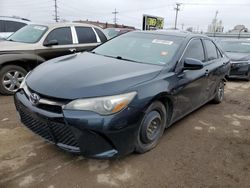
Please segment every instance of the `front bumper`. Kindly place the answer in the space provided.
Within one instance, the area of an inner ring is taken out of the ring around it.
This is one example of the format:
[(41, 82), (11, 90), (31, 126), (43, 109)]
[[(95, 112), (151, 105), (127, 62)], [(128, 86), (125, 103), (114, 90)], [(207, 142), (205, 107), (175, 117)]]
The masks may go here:
[(51, 143), (55, 144), (59, 147), (70, 152), (77, 153), (90, 158), (112, 158), (122, 156), (130, 153), (134, 151), (134, 146), (137, 136), (141, 120), (143, 116), (143, 112), (134, 108), (129, 107), (116, 114), (107, 116), (102, 116), (92, 112), (82, 111), (63, 110), (62, 113), (55, 113), (48, 110), (41, 109), (36, 106), (33, 106), (22, 90), (21, 90), (16, 93), (14, 97), (16, 108), (20, 116), (21, 121), (25, 126)]
[(248, 74), (250, 70), (250, 64), (238, 63), (232, 63), (231, 65), (231, 69), (228, 77), (231, 78), (241, 78), (243, 79), (248, 77)]

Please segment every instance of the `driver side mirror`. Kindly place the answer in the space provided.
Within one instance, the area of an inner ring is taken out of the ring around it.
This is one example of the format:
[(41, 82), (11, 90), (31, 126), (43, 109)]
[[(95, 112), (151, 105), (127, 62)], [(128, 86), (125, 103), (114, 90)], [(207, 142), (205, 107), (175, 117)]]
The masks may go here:
[(196, 59), (190, 58), (186, 58), (184, 61), (184, 66), (183, 70), (199, 70), (203, 68), (204, 66), (202, 62), (202, 61)]
[(51, 46), (58, 45), (58, 41), (56, 40), (52, 40), (48, 41), (45, 41), (43, 45), (48, 47)]

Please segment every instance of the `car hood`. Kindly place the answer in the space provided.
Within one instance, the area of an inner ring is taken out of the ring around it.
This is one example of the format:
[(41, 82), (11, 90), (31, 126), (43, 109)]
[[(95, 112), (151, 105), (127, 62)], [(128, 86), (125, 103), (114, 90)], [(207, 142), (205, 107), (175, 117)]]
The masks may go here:
[(126, 92), (128, 88), (149, 80), (157, 76), (163, 68), (162, 66), (146, 64), (131, 62), (89, 53), (88, 52), (79, 54), (65, 56), (54, 59), (42, 64), (32, 71), (32, 72), (28, 77), (26, 81), (27, 84), (30, 89), (45, 96), (66, 99), (72, 99), (112, 95), (119, 94)]
[(250, 60), (250, 53), (240, 53), (230, 52), (226, 52), (227, 56), (229, 57), (232, 62), (237, 61), (246, 61)]
[(17, 51), (30, 50), (34, 50), (34, 44), (25, 43), (17, 42), (9, 41), (5, 40), (1, 40), (0, 42), (1, 50), (0, 48), (0, 53), (12, 51)]

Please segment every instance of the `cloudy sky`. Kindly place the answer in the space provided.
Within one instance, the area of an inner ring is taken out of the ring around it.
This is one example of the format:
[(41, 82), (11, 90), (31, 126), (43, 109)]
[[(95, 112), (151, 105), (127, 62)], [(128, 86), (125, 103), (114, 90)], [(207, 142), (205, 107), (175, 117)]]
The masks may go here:
[[(60, 19), (65, 19), (70, 21), (79, 20), (85, 20), (87, 19), (97, 21), (95, 20), (106, 22), (113, 22), (114, 15), (112, 13), (116, 7), (118, 13), (118, 23), (127, 25), (131, 25), (141, 29), (142, 22), (142, 15), (147, 14), (159, 16), (165, 18), (165, 28), (173, 27), (174, 23), (175, 15), (174, 7), (176, 2), (182, 3), (179, 14), (178, 21), (178, 27), (181, 28), (181, 24), (184, 24), (184, 30), (188, 27), (193, 27), (196, 29), (206, 31), (209, 23), (211, 23), (216, 11), (219, 10), (218, 19), (222, 20), (222, 21), (226, 31), (233, 28), (236, 24), (243, 24), (250, 29), (250, 0), (226, 0), (222, 1), (214, 0), (140, 0), (58, 0), (58, 8)], [(13, 16), (13, 15), (27, 18), (35, 22), (53, 22), (54, 0), (0, 0), (0, 16)]]

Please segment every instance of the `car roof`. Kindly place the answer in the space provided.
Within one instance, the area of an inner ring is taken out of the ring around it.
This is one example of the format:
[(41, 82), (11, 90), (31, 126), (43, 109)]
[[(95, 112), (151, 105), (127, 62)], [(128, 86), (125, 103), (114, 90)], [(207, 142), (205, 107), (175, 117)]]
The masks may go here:
[(229, 39), (225, 39), (219, 40), (222, 42), (250, 42), (250, 39), (239, 39), (231, 38)]
[(92, 27), (100, 29), (103, 29), (99, 27), (94, 25), (82, 23), (72, 22), (58, 22), (56, 23), (37, 23), (34, 25), (43, 25), (49, 27), (51, 29), (60, 27), (64, 27), (69, 26), (67, 27), (74, 26), (79, 26), (88, 27)]
[(187, 31), (173, 30), (151, 30), (149, 31), (133, 31), (136, 32), (149, 33), (153, 34), (168, 35), (173, 36), (177, 36), (185, 38), (199, 37), (208, 38), (210, 38), (205, 35), (192, 33)]
[(23, 18), (15, 17), (1, 16), (0, 15), (0, 20), (9, 21), (21, 22), (22, 23), (30, 24), (32, 22), (30, 20)]
[(117, 30), (125, 30), (132, 31), (136, 29), (128, 28), (105, 28), (104, 30), (112, 29)]

